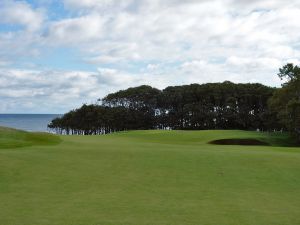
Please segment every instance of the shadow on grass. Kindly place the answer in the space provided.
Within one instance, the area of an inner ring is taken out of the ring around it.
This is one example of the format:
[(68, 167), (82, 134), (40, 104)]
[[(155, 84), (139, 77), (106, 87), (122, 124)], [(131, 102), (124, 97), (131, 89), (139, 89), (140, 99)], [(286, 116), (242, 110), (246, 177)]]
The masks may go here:
[(220, 145), (238, 145), (255, 146), (270, 146), (270, 144), (266, 142), (260, 140), (254, 139), (221, 139), (217, 140), (214, 140), (209, 142), (209, 144)]

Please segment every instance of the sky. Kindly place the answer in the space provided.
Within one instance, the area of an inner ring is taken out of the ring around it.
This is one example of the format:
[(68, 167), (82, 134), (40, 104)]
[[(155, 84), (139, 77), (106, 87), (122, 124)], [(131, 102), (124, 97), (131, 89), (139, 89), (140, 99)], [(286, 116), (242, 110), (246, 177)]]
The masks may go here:
[(64, 113), (72, 109), (80, 107), (83, 103), (95, 103), (97, 99), (115, 91), (144, 84), (162, 89), (168, 86), (199, 83), (231, 81), (240, 83), (257, 82), (274, 87), (279, 87), (281, 82), (277, 75), (279, 68), (287, 63), (300, 64), (300, 0), (294, 0), (167, 0), (0, 0), (0, 113)]

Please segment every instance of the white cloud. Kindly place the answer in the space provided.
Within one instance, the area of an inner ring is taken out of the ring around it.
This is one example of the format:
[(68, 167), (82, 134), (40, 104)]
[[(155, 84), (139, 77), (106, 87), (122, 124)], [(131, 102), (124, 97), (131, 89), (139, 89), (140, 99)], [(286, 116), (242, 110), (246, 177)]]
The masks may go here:
[(0, 67), (7, 66), (19, 66), (21, 65), (16, 65), (19, 60), (29, 59), (32, 57), (37, 57), (40, 53), (39, 47), (43, 45), (43, 41), (41, 36), (40, 36), (44, 28), (46, 17), (44, 9), (37, 9), (33, 8), (30, 4), (24, 1), (2, 0), (0, 3), (0, 13), (1, 17), (0, 22)]
[(276, 10), (281, 8), (290, 7), (288, 8), (298, 7), (300, 6), (300, 2), (296, 0), (285, 1), (279, 0), (250, 0), (252, 1), (246, 0), (229, 0), (230, 6), (234, 8), (234, 10), (240, 10), (244, 12), (247, 12), (255, 10)]
[[(83, 1), (69, 0), (64, 3), (76, 6), (89, 6), (110, 5), (104, 13), (96, 8), (90, 9), (76, 18), (63, 20), (53, 23), (49, 29), (49, 38), (52, 44), (63, 41), (64, 44), (77, 44), (84, 54), (87, 61), (97, 64), (106, 63), (115, 63), (121, 61), (149, 61), (153, 60), (170, 61), (185, 61), (189, 59), (220, 57), (226, 58), (232, 55), (238, 55), (242, 57), (263, 57), (272, 57), (275, 50), (279, 60), (298, 57), (300, 52), (290, 48), (299, 41), (300, 23), (300, 8), (293, 8), (297, 1), (292, 1), (288, 4), (282, 4), (278, 1), (260, 1), (256, 4), (247, 4), (247, 0), (240, 3), (234, 1), (222, 1), (218, 0), (212, 1), (150, 1), (146, 0), (138, 1), (126, 1), (127, 8), (118, 7), (116, 1)], [(255, 6), (259, 8), (270, 7), (269, 11), (259, 10), (254, 12)], [(245, 14), (238, 13), (241, 8), (248, 8), (249, 12)], [(139, 8), (133, 12), (131, 8)], [(231, 12), (234, 4), (235, 11)]]
[[(54, 71), (22, 70), (3, 68), (0, 71), (0, 99), (4, 100), (0, 108), (0, 112), (22, 112), (25, 108), (30, 112), (38, 112), (42, 113), (53, 112), (65, 112), (73, 108), (79, 107), (82, 103), (94, 103), (98, 98), (103, 97), (108, 93), (133, 86), (141, 85), (147, 83), (160, 88), (165, 87), (169, 81), (169, 78), (145, 73), (141, 75), (119, 70), (107, 68), (98, 68), (98, 72), (76, 71)], [(27, 102), (31, 102), (30, 107), (23, 105)]]
[(105, 19), (98, 15), (93, 14), (91, 15), (84, 16), (77, 18), (66, 19), (60, 21), (54, 22), (50, 25), (48, 33), (49, 34), (48, 39), (50, 40), (49, 44), (80, 44), (83, 42), (90, 42), (96, 40), (100, 40), (103, 35), (103, 27)]
[(133, 1), (131, 0), (64, 0), (64, 3), (66, 7), (73, 9), (81, 10), (84, 9), (96, 9), (94, 8), (101, 9), (106, 9), (109, 7), (118, 6), (123, 8), (130, 4)]
[[(26, 28), (21, 31), (0, 32), (0, 66), (1, 70), (0, 79), (3, 90), (0, 94), (3, 98), (15, 99), (19, 98), (36, 105), (39, 99), (44, 99), (61, 108), (68, 109), (85, 101), (90, 101), (113, 91), (142, 84), (148, 84), (161, 88), (171, 85), (194, 83), (217, 82), (227, 80), (238, 82), (259, 82), (272, 86), (280, 86), (280, 81), (276, 75), (279, 67), (288, 62), (300, 63), (300, 2), (296, 0), (285, 1), (277, 0), (185, 0), (64, 0), (63, 3), (67, 14), (45, 22), (42, 10), (35, 9), (27, 2), (3, 0), (0, 4), (0, 13), (7, 16), (0, 22), (10, 24), (18, 24)], [(30, 57), (34, 56), (42, 59), (47, 48), (74, 48), (78, 53), (80, 62), (94, 68), (94, 72), (85, 72), (75, 68), (68, 71), (60, 71), (50, 62), (49, 71), (42, 67), (35, 70), (17, 70), (13, 68), (20, 60), (24, 66), (24, 58), (30, 62)], [(39, 35), (39, 30), (45, 31)]]
[(10, 65), (11, 63), (12, 62), (5, 60), (1, 60), (0, 58), (0, 67), (4, 67)]
[(20, 25), (24, 26), (30, 31), (35, 31), (41, 28), (42, 25), (44, 20), (44, 14), (42, 10), (35, 10), (27, 3), (22, 1), (2, 0), (0, 3), (0, 11), (1, 19), (0, 23), (3, 23), (15, 25)]
[(147, 66), (147, 70), (154, 71), (160, 68), (161, 65), (159, 64), (148, 64)]
[[(101, 83), (99, 83), (95, 73), (90, 72), (74, 71), (69, 72), (67, 71), (49, 71), (27, 70), (5, 69), (0, 69), (0, 82), (1, 86), (0, 97), (2, 99), (6, 99), (6, 102), (26, 102), (31, 99), (33, 109), (34, 109), (40, 112), (61, 111), (65, 111), (69, 108), (76, 107), (80, 104), (86, 101), (90, 101), (103, 93), (101, 90)], [(12, 110), (19, 111), (19, 104), (16, 104)], [(40, 107), (41, 101), (44, 107)]]

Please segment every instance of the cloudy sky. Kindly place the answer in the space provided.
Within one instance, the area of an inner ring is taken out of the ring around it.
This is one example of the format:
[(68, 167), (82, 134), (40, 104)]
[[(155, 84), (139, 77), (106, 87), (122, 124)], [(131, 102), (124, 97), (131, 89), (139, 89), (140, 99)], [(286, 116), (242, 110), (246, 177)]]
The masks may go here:
[(93, 103), (97, 98), (102, 97), (107, 93), (133, 86), (148, 84), (158, 88), (163, 88), (167, 86), (195, 83), (217, 82), (228, 80), (235, 82), (258, 82), (271, 86), (280, 86), (280, 81), (276, 75), (279, 67), (288, 62), (300, 64), (300, 0), (294, 0), (169, 0), (0, 0), (0, 113), (63, 113), (84, 103)]

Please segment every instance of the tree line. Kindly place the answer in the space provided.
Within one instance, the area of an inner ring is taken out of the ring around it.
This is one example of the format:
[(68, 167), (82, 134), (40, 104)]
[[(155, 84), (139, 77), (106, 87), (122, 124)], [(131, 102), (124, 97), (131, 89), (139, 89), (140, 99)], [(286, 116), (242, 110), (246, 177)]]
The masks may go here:
[(271, 131), (272, 130), (288, 130), (300, 136), (300, 68), (292, 64), (288, 64), (280, 69), (279, 77), (286, 81), (281, 88), (273, 88), (258, 83), (250, 84), (237, 84), (227, 81), (220, 83), (194, 84), (178, 86), (172, 86), (161, 90), (145, 85), (124, 90), (109, 94), (102, 99), (99, 99), (97, 104), (84, 105), (63, 115), (62, 117), (54, 119), (48, 126), (51, 129), (60, 134), (78, 134), (87, 135), (106, 134), (118, 131), (144, 129), (170, 129), (174, 130), (178, 129), (187, 130), (220, 129), (234, 129)]

